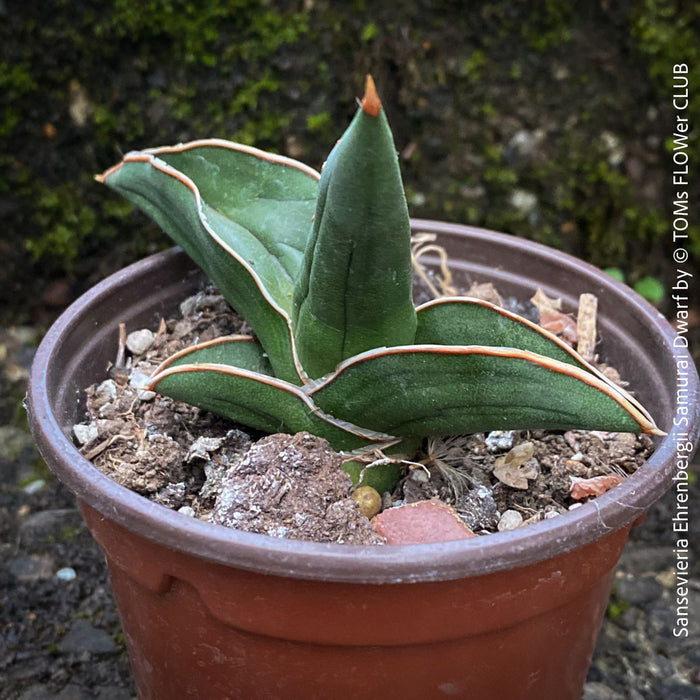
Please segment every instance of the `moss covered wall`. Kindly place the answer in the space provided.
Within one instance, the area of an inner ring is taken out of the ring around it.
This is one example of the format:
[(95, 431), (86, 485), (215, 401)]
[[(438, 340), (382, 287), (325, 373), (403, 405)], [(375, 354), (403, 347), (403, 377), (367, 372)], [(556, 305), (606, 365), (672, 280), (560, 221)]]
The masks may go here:
[[(20, 320), (50, 297), (58, 279), (74, 294), (119, 266), (169, 243), (153, 225), (91, 178), (129, 150), (215, 135), (291, 155), (318, 167), (352, 114), (365, 72), (373, 72), (394, 128), (412, 213), (500, 229), (553, 244), (603, 266), (621, 266), (630, 281), (647, 274), (669, 280), (671, 195), (669, 141), (672, 132), (671, 65), (683, 61), (692, 66), (696, 92), (689, 112), (696, 126), (700, 121), (700, 12), (695, 4), (673, 0), (603, 3), (574, 3), (558, 0), (467, 3), (412, 0), (399, 4), (377, 0), (273, 2), (246, 0), (56, 0), (48, 2), (5, 0), (0, 3), (0, 219), (0, 301), (5, 319)], [(700, 229), (692, 231), (695, 254), (700, 253)], [(700, 163), (700, 143), (692, 144), (694, 163)]]

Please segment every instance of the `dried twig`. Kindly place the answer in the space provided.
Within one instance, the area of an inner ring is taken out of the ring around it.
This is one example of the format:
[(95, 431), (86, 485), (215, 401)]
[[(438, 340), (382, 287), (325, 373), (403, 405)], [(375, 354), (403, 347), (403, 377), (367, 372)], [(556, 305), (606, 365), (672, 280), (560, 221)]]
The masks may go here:
[(119, 439), (127, 441), (133, 439), (134, 435), (128, 435), (116, 434), (103, 441), (94, 447), (88, 452), (82, 455), (89, 461), (93, 460), (103, 452), (117, 440)]
[(126, 338), (127, 340), (126, 325), (123, 323), (119, 323), (119, 335), (117, 355), (115, 360), (114, 369), (118, 371), (124, 370), (126, 367), (125, 355), (126, 357)]

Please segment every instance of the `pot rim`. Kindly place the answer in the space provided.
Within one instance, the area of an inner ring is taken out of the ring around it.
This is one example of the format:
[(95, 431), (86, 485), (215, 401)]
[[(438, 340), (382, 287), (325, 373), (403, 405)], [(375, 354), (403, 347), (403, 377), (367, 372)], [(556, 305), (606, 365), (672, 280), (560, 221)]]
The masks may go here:
[(690, 361), (689, 405), (695, 409), (683, 431), (670, 420), (669, 434), (657, 442), (655, 452), (645, 464), (619, 486), (567, 513), (523, 528), (460, 541), (419, 545), (368, 546), (298, 541), (244, 532), (201, 521), (161, 506), (112, 481), (85, 459), (65, 434), (52, 411), (46, 379), (53, 351), (75, 318), (118, 281), (156, 264), (164, 256), (181, 254), (179, 249), (171, 249), (136, 262), (103, 280), (75, 301), (55, 322), (39, 345), (32, 367), (27, 402), (33, 436), (56, 476), (88, 505), (125, 528), (159, 544), (216, 563), (266, 574), (313, 580), (365, 583), (395, 583), (448, 580), (486, 574), (523, 566), (573, 550), (637, 520), (671, 485), (676, 466), (676, 446), (680, 440), (689, 440), (695, 444), (700, 431), (699, 384), (696, 370), (687, 350), (673, 348), (674, 329), (656, 309), (629, 288), (588, 263), (533, 241), (474, 227), (427, 220), (412, 219), (413, 230), (455, 234), (518, 248), (581, 269), (603, 287), (621, 292), (663, 339), (669, 351)]

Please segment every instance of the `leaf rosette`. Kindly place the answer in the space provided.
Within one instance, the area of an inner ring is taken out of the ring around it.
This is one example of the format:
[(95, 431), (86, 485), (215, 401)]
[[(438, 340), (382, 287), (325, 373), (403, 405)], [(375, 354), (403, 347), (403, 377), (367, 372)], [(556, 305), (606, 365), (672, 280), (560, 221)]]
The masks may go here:
[(255, 335), (226, 337), (191, 347), (166, 360), (150, 379), (150, 389), (266, 432), (309, 432), (327, 439), (335, 449), (348, 453), (413, 445), (423, 437), (509, 429), (577, 429), (661, 433), (647, 411), (627, 392), (613, 383), (559, 338), (526, 319), (487, 302), (465, 297), (440, 298), (415, 308), (412, 299), (411, 229), (392, 133), (370, 77), (355, 118), (328, 157), (321, 174), (301, 162), (238, 144), (214, 139), (130, 153), (98, 179), (128, 198), (156, 221), (208, 275), (236, 311), (250, 323)]

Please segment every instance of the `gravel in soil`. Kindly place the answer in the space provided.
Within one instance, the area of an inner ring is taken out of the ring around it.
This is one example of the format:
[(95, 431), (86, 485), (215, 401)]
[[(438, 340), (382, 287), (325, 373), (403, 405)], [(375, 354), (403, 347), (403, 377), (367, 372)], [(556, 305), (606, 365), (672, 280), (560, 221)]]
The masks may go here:
[[(248, 329), (210, 285), (181, 303), (181, 316), (164, 319), (157, 330), (124, 328), (119, 346), (115, 345), (115, 364), (106, 380), (87, 388), (87, 417), (73, 431), (84, 455), (113, 480), (161, 504), (189, 515), (230, 527), (274, 536), (342, 543), (383, 544), (351, 497), (352, 484), (340, 468), (341, 459), (323, 440), (313, 439), (314, 449), (307, 450), (311, 435), (300, 440), (281, 434), (261, 438), (207, 412), (143, 389), (145, 381), (168, 356), (193, 344), (225, 335), (245, 333)], [(654, 447), (649, 437), (622, 433), (570, 431), (561, 434), (542, 431), (496, 431), (492, 433), (428, 440), (394, 493), (382, 496), (386, 507), (435, 498), (453, 506), (466, 525), (477, 535), (507, 530), (555, 517), (616, 485), (643, 463)], [(490, 288), (478, 290), (493, 296), (496, 292)]]

